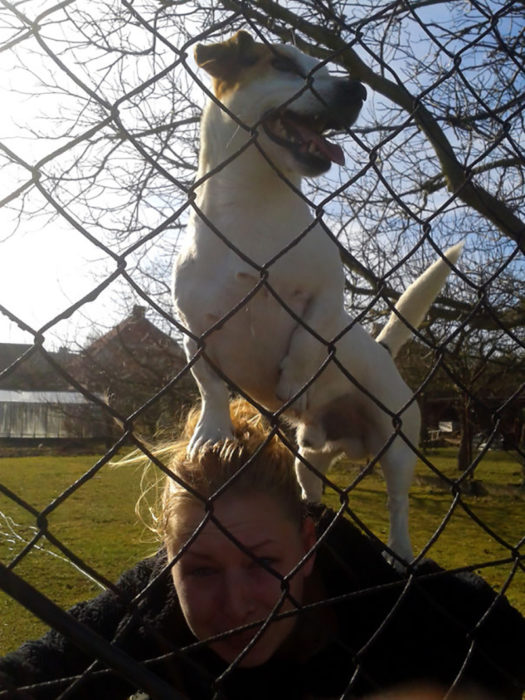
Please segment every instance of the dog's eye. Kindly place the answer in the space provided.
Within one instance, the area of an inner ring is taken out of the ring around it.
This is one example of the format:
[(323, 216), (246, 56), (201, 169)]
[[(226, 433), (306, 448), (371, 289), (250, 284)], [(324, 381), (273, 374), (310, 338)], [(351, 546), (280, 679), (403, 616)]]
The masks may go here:
[(276, 55), (272, 60), (271, 65), (277, 70), (283, 72), (287, 72), (291, 73), (300, 74), (296, 63), (291, 59), (285, 56), (281, 55)]

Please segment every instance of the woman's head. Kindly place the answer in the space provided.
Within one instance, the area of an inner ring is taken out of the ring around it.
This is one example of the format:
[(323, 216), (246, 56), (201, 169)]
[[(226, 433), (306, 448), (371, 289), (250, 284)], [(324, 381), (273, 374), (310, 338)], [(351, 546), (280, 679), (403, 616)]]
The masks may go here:
[[(262, 417), (245, 401), (232, 402), (231, 414), (235, 440), (204, 451), (194, 459), (188, 458), (187, 449), (197, 417), (195, 410), (190, 414), (181, 439), (174, 447), (168, 466), (174, 476), (166, 480), (160, 521), (169, 556), (177, 558), (172, 570), (173, 580), (186, 621), (197, 638), (204, 640), (267, 619), (273, 611), (280, 613), (292, 610), (302, 601), (304, 581), (312, 569), (313, 557), (304, 560), (316, 540), (313, 522), (304, 516), (299, 487), (293, 469), (293, 456), (280, 439), (272, 434)], [(270, 658), (290, 633), (296, 617), (290, 616), (269, 624), (240, 662), (244, 666), (257, 666)], [(235, 660), (258, 631), (259, 625), (210, 644), (215, 652), (229, 663)]]
[(299, 487), (293, 468), (293, 455), (278, 436), (272, 434), (266, 421), (251, 404), (241, 399), (231, 402), (230, 409), (234, 439), (205, 449), (193, 459), (188, 456), (188, 446), (199, 416), (199, 409), (190, 410), (179, 440), (172, 447), (167, 465), (174, 476), (167, 479), (163, 494), (160, 525), (162, 535), (166, 542), (176, 539), (181, 545), (187, 538), (177, 525), (185, 508), (199, 503), (203, 505), (219, 493), (234, 495), (265, 494), (281, 506), (283, 513), (293, 521), (300, 523), (304, 509)]

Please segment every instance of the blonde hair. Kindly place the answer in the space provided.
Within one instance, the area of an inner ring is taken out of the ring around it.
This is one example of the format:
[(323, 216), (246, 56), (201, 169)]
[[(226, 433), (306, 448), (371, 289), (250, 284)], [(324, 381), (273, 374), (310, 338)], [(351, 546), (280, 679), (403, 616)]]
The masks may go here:
[(176, 527), (187, 508), (199, 505), (204, 509), (216, 498), (225, 493), (236, 496), (264, 494), (280, 505), (284, 515), (300, 526), (304, 512), (300, 489), (293, 467), (293, 454), (258, 411), (249, 403), (241, 398), (230, 403), (230, 414), (234, 438), (204, 449), (194, 458), (188, 457), (188, 447), (200, 413), (198, 408), (191, 409), (179, 439), (162, 450), (162, 460), (171, 474), (166, 478), (160, 501), (160, 511), (156, 516), (157, 531), (165, 543), (180, 539)]

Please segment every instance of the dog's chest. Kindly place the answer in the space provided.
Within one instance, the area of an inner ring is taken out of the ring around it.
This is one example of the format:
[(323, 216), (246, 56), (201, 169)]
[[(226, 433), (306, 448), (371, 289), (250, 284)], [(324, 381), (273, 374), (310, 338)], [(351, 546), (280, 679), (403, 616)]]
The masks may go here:
[(215, 289), (210, 296), (211, 303), (207, 304), (206, 314), (211, 322), (231, 314), (230, 319), (242, 322), (243, 332), (246, 336), (261, 339), (270, 333), (273, 337), (284, 334), (287, 340), (297, 319), (303, 316), (311, 296), (311, 291), (299, 275), (292, 274), (288, 276), (266, 273), (259, 274), (254, 271), (244, 269), (231, 272), (218, 280)]
[(237, 269), (223, 265), (216, 269), (208, 268), (208, 275), (195, 274), (194, 265), (190, 263), (179, 271), (189, 284), (181, 284), (186, 293), (178, 299), (179, 310), (194, 333), (206, 336), (205, 347), (207, 356), (236, 384), (268, 406), (276, 405), (275, 388), (278, 380), (280, 363), (287, 352), (292, 334), (297, 325), (297, 319), (303, 317), (310, 300), (309, 290), (301, 281), (300, 276), (290, 275), (286, 277), (271, 273), (261, 275), (247, 266)]
[[(332, 289), (336, 298), (328, 300), (331, 310), (339, 307), (342, 289), (332, 282), (340, 277), (340, 261), (337, 249), (321, 228), (312, 224), (311, 217), (304, 223), (302, 213), (288, 211), (286, 216), (269, 215), (257, 217), (248, 225), (237, 209), (235, 222), (226, 217), (222, 206), (217, 231), (212, 230), (201, 221), (195, 220), (188, 247), (179, 259), (176, 269), (174, 290), (176, 306), (185, 323), (194, 334), (205, 337), (206, 355), (236, 384), (268, 406), (276, 403), (275, 393), (282, 361), (288, 352), (292, 335), (320, 290)], [(216, 234), (228, 231), (228, 244)]]
[[(284, 304), (276, 299), (273, 293), (263, 286), (254, 291), (243, 285), (234, 285), (236, 292), (230, 297), (223, 297), (221, 304), (217, 299), (216, 314), (208, 313), (203, 323), (210, 328), (216, 328), (206, 338), (206, 353), (236, 385), (240, 386), (249, 394), (269, 407), (278, 407), (274, 391), (278, 381), (281, 361), (288, 351), (291, 338), (297, 323), (294, 317), (302, 317), (305, 307), (305, 299), (301, 293), (290, 295)], [(235, 303), (244, 294), (242, 302)], [(236, 309), (230, 316), (231, 309)]]
[[(252, 326), (258, 322), (265, 323), (274, 317), (289, 314), (301, 316), (316, 290), (323, 286), (323, 280), (334, 276), (338, 268), (338, 257), (326, 248), (326, 235), (319, 241), (319, 232), (312, 232), (297, 243), (287, 241), (275, 242), (271, 227), (263, 236), (253, 230), (241, 240), (232, 240), (231, 247), (227, 245), (209, 230), (196, 229), (189, 247), (180, 255), (175, 271), (174, 289), (176, 305), (190, 323), (192, 330), (205, 331), (201, 321), (204, 315), (218, 319), (230, 314), (244, 311)], [(229, 229), (224, 223), (220, 230)], [(331, 275), (331, 267), (336, 268)]]

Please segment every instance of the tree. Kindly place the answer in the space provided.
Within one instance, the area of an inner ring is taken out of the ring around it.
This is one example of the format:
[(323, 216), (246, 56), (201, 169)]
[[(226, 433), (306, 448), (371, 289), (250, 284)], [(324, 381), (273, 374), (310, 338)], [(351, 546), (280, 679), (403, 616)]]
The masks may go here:
[(433, 350), (450, 337), (452, 355), (461, 337), (461, 356), (470, 368), (480, 357), (469, 340), (478, 332), (488, 346), (507, 342), (499, 361), (513, 363), (524, 347), (525, 300), (523, 293), (525, 230), (523, 222), (524, 44), (523, 7), (518, 3), (490, 0), (397, 3), (315, 0), (281, 3), (270, 0), (175, 1), (36, 3), (4, 4), (0, 12), (5, 48), (14, 58), (19, 76), (34, 76), (41, 96), (53, 94), (53, 108), (28, 126), (27, 141), (1, 142), (0, 153), (12, 184), (0, 203), (14, 212), (15, 232), (37, 214), (59, 220), (92, 243), (94, 252), (107, 260), (105, 271), (90, 294), (62, 314), (81, 314), (85, 302), (122, 283), (126, 294), (149, 304), (177, 338), (185, 331), (172, 316), (169, 295), (170, 268), (191, 207), (199, 112), (207, 93), (206, 79), (196, 71), (191, 55), (195, 45), (245, 28), (262, 41), (294, 41), (298, 47), (363, 81), (370, 94), (356, 128), (344, 136), (348, 167), (307, 184), (306, 193), (337, 240), (348, 272), (348, 306), (367, 324), (381, 323), (398, 293), (449, 243), (467, 240), (459, 270), (437, 303), (419, 340)]

